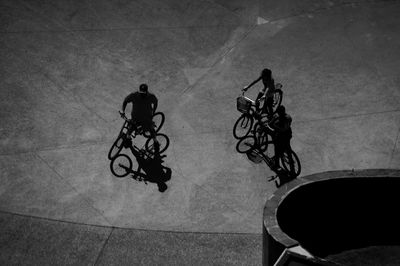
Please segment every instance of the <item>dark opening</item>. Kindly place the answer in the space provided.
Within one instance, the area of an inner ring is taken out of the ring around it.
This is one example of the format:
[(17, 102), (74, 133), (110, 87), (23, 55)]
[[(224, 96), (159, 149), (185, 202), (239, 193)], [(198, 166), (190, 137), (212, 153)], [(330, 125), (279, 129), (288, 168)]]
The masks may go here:
[(280, 204), (277, 211), (277, 217), (279, 225), (286, 234), (297, 241), (306, 249), (314, 255), (321, 257), (341, 252), (346, 250), (378, 245), (400, 245), (400, 217), (397, 213), (399, 209), (400, 197), (400, 178), (367, 177), (369, 178), (356, 177), (325, 180), (304, 185), (291, 192)]

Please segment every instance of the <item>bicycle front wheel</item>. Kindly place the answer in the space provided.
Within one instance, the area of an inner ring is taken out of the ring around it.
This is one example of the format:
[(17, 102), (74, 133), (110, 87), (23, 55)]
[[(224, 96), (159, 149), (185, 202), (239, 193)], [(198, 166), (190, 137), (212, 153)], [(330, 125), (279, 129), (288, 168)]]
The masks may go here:
[(249, 133), (253, 125), (254, 120), (252, 116), (248, 114), (242, 114), (237, 120), (234, 125), (233, 130), (233, 136), (237, 139), (241, 139), (247, 136)]
[(236, 148), (237, 152), (242, 153), (246, 153), (250, 151), (255, 148), (256, 143), (256, 139), (254, 136), (250, 135), (243, 138), (237, 143)]
[[(156, 133), (156, 138), (159, 144), (159, 152), (160, 154), (164, 152), (168, 147), (170, 143), (170, 141), (168, 137), (164, 134), (161, 133), (157, 134)], [(155, 150), (154, 147), (154, 140), (153, 138), (150, 138), (146, 140), (145, 146), (146, 151), (147, 151), (154, 154)]]
[(286, 171), (288, 171), (297, 177), (301, 172), (301, 166), (300, 161), (297, 155), (294, 151), (290, 150), (286, 151), (285, 151), (280, 159), (283, 167)]
[(112, 160), (119, 154), (123, 147), (125, 134), (120, 134), (114, 142), (110, 150), (109, 149), (108, 158), (110, 160)]
[(111, 161), (110, 166), (111, 172), (117, 177), (124, 177), (128, 175), (128, 174), (132, 172), (132, 160), (125, 154), (120, 154), (117, 156)]

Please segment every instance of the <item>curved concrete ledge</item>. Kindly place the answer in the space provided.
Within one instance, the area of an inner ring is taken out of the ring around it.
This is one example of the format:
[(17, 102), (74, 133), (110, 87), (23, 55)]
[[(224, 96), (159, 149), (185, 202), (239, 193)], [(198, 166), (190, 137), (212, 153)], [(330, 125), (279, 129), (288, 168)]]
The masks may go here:
[(379, 245), (400, 245), (400, 230), (398, 226), (400, 219), (395, 211), (395, 204), (400, 201), (400, 170), (382, 169), (371, 169), (356, 171), (334, 171), (315, 174), (301, 178), (287, 184), (275, 192), (273, 196), (269, 198), (264, 209), (263, 234), (263, 265), (273, 265), (278, 259), (284, 250), (296, 246), (300, 246), (309, 252), (315, 260), (331, 254), (335, 254), (346, 250)]

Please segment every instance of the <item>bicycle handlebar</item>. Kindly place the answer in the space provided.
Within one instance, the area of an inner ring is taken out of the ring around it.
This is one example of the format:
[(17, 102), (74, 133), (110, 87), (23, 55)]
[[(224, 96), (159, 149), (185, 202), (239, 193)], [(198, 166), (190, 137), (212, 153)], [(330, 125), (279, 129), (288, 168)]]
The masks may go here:
[(118, 111), (120, 115), (124, 120), (128, 121), (129, 120), (126, 116), (124, 112)]
[[(252, 101), (252, 106), (256, 106), (255, 105), (257, 101), (259, 102), (267, 97), (264, 95), (257, 100), (253, 100), (247, 97), (245, 98), (247, 98)], [(242, 90), (242, 92), (240, 96), (241, 96), (245, 97), (244, 95), (246, 91)]]

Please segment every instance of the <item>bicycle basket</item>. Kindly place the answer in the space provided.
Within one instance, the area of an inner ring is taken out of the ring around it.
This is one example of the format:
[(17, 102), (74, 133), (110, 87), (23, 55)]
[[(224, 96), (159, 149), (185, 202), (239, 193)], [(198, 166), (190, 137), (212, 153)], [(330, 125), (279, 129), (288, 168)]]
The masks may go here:
[(252, 104), (252, 100), (244, 96), (239, 96), (237, 99), (237, 110), (243, 113), (249, 113)]

